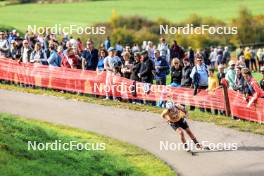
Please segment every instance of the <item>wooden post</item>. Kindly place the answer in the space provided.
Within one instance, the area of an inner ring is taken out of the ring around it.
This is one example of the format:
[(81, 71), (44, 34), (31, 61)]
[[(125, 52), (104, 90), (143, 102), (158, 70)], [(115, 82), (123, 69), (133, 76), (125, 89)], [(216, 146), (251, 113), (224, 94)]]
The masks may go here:
[(223, 86), (224, 101), (225, 105), (225, 110), (226, 116), (231, 116), (231, 111), (229, 98), (228, 93), (228, 83), (226, 79), (222, 79), (221, 82)]

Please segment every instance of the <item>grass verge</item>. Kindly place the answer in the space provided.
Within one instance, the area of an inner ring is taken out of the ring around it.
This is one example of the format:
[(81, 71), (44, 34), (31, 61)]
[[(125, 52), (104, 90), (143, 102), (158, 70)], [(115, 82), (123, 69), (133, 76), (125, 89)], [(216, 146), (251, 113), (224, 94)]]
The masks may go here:
[[(59, 125), (55, 125), (45, 122), (25, 119), (20, 117), (5, 113), (0, 113), (0, 176), (7, 176), (20, 175), (27, 176), (31, 175), (46, 176), (69, 176), (67, 175), (76, 176), (82, 175), (91, 176), (97, 176), (101, 175), (106, 176), (123, 176), (128, 175), (135, 176), (139, 175), (152, 176), (170, 176), (175, 175), (174, 171), (162, 161), (151, 154), (141, 149), (126, 143), (122, 142), (106, 137), (89, 132)], [(75, 141), (79, 143), (88, 143), (92, 144), (101, 143), (105, 143), (105, 150), (51, 150), (28, 150), (28, 141), (35, 141), (39, 143), (53, 142), (57, 140), (61, 140), (61, 143), (68, 143), (71, 141)]]
[[(127, 109), (131, 110), (147, 112), (159, 113), (163, 112), (161, 108), (143, 105), (137, 105), (124, 102), (116, 102), (109, 100), (108, 101), (92, 96), (83, 96), (75, 94), (65, 93), (61, 93), (57, 91), (51, 90), (46, 90), (35, 88), (37, 89), (25, 88), (14, 85), (12, 85), (4, 84), (0, 83), (0, 89), (12, 90), (17, 91), (28, 93), (33, 93), (33, 94), (53, 96), (60, 97), (66, 99), (70, 99), (78, 101), (80, 101), (107, 106), (111, 106), (113, 107)], [(220, 115), (213, 115), (208, 113), (200, 112), (200, 111), (196, 109), (195, 111), (190, 111), (189, 114), (190, 119), (193, 120), (197, 121), (213, 123), (213, 124), (234, 129), (245, 132), (249, 132), (257, 134), (264, 135), (264, 125), (259, 123), (240, 120), (235, 120), (230, 117), (228, 117)]]

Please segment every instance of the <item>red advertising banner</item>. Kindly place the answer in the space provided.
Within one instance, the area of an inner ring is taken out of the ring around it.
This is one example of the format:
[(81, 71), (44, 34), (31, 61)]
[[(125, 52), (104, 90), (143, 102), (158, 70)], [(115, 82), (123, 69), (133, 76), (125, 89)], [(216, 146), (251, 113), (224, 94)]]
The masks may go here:
[[(131, 99), (155, 101), (165, 101), (171, 99), (178, 103), (188, 105), (204, 108), (216, 109), (223, 111), (225, 110), (225, 104), (222, 88), (214, 92), (208, 92), (204, 90), (199, 91), (197, 95), (193, 96), (193, 89), (187, 88), (175, 88), (168, 86), (160, 86), (137, 82), (109, 73), (104, 72), (98, 73), (94, 71), (88, 71), (76, 69), (60, 68), (41, 65), (19, 63), (10, 59), (2, 58), (0, 61), (0, 79), (12, 81), (16, 83), (20, 83), (42, 87), (56, 89), (95, 95), (106, 95), (120, 97), (123, 99)], [(252, 121), (260, 122), (264, 122), (264, 99), (260, 99), (254, 104), (251, 107), (247, 108), (247, 103), (239, 92), (228, 90), (232, 116), (241, 118)]]

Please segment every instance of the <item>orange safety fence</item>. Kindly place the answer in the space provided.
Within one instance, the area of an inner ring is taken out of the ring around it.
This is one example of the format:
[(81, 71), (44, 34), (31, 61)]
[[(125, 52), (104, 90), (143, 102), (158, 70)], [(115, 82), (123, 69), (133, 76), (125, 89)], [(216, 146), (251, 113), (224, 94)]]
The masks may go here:
[[(158, 101), (160, 100), (165, 101), (171, 99), (178, 103), (188, 105), (204, 108), (214, 109), (224, 111), (225, 109), (225, 104), (223, 90), (219, 89), (214, 92), (208, 92), (204, 90), (200, 90), (197, 95), (193, 96), (193, 89), (187, 88), (178, 88), (167, 86), (152, 85), (133, 81), (119, 76), (111, 75), (110, 76), (105, 72), (98, 73), (94, 71), (90, 71), (57, 67), (52, 67), (43, 65), (18, 63), (18, 62), (10, 59), (2, 58), (0, 60), (0, 79), (28, 85), (75, 92), (97, 95), (113, 95), (117, 97), (121, 97), (123, 99), (132, 99), (154, 101)], [(258, 99), (257, 103), (248, 108), (246, 108), (247, 103), (241, 94), (237, 92), (228, 90), (228, 92), (232, 115), (241, 118), (252, 121), (260, 122), (264, 122), (264, 99)]]

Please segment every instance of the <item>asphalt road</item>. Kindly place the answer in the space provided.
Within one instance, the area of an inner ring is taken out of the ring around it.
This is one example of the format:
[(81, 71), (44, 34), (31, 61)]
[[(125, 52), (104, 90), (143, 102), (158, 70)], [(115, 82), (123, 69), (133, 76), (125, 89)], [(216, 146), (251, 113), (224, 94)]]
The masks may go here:
[[(24, 116), (29, 118), (42, 120), (58, 124), (66, 125), (91, 131), (134, 144), (149, 151), (165, 161), (174, 168), (178, 175), (195, 176), (216, 176), (220, 175), (245, 176), (260, 176), (264, 175), (264, 136), (257, 135), (239, 132), (234, 130), (216, 126), (212, 124), (199, 122), (189, 121), (189, 125), (197, 137), (201, 141), (207, 141), (214, 144), (225, 143), (227, 146), (233, 143), (238, 146), (238, 150), (234, 151), (197, 151), (196, 155), (194, 156), (182, 150), (175, 150), (175, 146), (179, 142), (179, 138), (175, 132), (156, 114), (145, 112), (139, 112), (128, 110), (109, 107), (53, 97), (29, 94), (4, 90), (0, 90), (0, 112), (7, 112)], [(170, 148), (160, 148), (161, 142), (170, 144)], [(158, 127), (150, 130), (145, 130), (154, 126)]]

